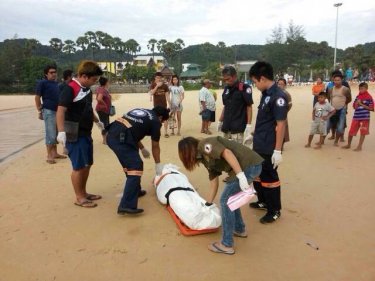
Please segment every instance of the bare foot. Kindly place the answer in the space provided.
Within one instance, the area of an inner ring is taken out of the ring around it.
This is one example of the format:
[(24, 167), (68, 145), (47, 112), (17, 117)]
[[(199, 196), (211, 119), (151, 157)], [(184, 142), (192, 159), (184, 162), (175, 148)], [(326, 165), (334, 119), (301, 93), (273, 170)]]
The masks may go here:
[(344, 145), (346, 146), (342, 146), (342, 149), (349, 149), (351, 147), (348, 145)]
[(339, 146), (337, 142), (334, 142), (334, 146), (338, 147)]
[(352, 151), (356, 151), (357, 152), (362, 150), (362, 148), (358, 147), (356, 148)]
[(332, 140), (336, 138), (333, 136), (332, 136), (328, 138), (328, 140)]
[(306, 143), (305, 148), (308, 148), (312, 146), (309, 144), (307, 144)]
[(315, 146), (314, 149), (321, 149), (323, 147), (319, 144)]

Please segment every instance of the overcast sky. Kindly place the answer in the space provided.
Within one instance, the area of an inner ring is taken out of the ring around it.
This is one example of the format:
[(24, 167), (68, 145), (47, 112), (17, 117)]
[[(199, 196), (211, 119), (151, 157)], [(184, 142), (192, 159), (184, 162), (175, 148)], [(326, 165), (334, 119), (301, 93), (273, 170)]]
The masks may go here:
[(124, 41), (134, 38), (142, 47), (141, 53), (147, 53), (147, 42), (152, 38), (157, 40), (164, 39), (173, 42), (179, 38), (183, 40), (186, 46), (209, 42), (215, 45), (220, 41), (225, 42), (227, 46), (238, 44), (265, 44), (273, 29), (281, 24), (285, 29), (291, 19), (295, 24), (303, 26), (306, 40), (316, 42), (327, 41), (330, 46), (334, 47), (335, 39), (336, 13), (337, 9), (332, 4), (339, 2), (343, 3), (339, 10), (338, 36), (337, 47), (342, 49), (364, 43), (375, 41), (375, 0), (346, 0), (342, 1), (322, 0), (264, 0), (260, 1), (238, 0), (161, 0), (157, 1), (151, 0), (69, 0), (0, 0), (0, 41), (13, 38), (16, 33), (18, 38), (35, 38), (43, 44), (49, 45), (48, 41), (54, 37), (64, 40), (70, 39), (74, 41), (88, 31), (103, 31), (114, 37), (119, 37)]

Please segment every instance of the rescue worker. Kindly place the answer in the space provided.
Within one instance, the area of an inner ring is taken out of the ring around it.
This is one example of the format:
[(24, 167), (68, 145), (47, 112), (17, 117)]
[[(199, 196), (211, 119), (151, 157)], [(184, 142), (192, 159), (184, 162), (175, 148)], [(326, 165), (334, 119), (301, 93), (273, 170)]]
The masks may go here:
[(251, 144), (252, 138), (251, 130), (252, 114), (252, 105), (253, 103), (251, 86), (238, 81), (236, 69), (232, 66), (225, 66), (222, 71), (223, 80), (226, 84), (222, 96), (222, 101), (224, 106), (218, 122), (217, 130), (218, 132), (222, 131), (224, 134), (224, 138), (230, 139), (242, 144)]
[(143, 171), (143, 162), (139, 154), (140, 149), (144, 158), (149, 158), (150, 154), (140, 141), (146, 136), (151, 136), (152, 153), (155, 163), (156, 174), (160, 176), (163, 166), (160, 162), (160, 148), (159, 144), (160, 136), (160, 129), (164, 121), (168, 120), (169, 116), (169, 110), (160, 106), (156, 106), (151, 110), (140, 108), (133, 109), (116, 120), (106, 127), (108, 131), (107, 140), (108, 145), (116, 155), (126, 175), (126, 180), (122, 198), (118, 208), (117, 213), (121, 215), (126, 214), (138, 214), (143, 212), (143, 209), (138, 208), (138, 197), (146, 194), (146, 191), (142, 190), (140, 184)]
[(259, 181), (254, 181), (254, 186), (257, 192), (258, 202), (250, 203), (250, 207), (257, 209), (266, 209), (268, 213), (260, 219), (260, 223), (271, 223), (277, 220), (281, 215), (281, 208), (280, 183), (277, 168), (282, 161), (282, 155), (281, 151), (284, 138), (287, 114), (288, 110), (288, 103), (286, 95), (277, 85), (274, 81), (273, 69), (270, 63), (259, 61), (252, 66), (249, 71), (249, 76), (255, 85), (262, 93), (255, 126), (254, 135), (253, 150), (263, 157), (262, 170)]
[(260, 156), (249, 148), (236, 142), (218, 136), (216, 137), (211, 137), (201, 140), (191, 137), (186, 137), (179, 141), (178, 145), (179, 157), (186, 169), (192, 171), (200, 164), (204, 165), (208, 171), (210, 183), (211, 191), (207, 201), (204, 205), (208, 206), (212, 205), (218, 191), (219, 182), (218, 177), (224, 172), (228, 173), (229, 179), (225, 185), (220, 198), (220, 202), (222, 219), (222, 240), (209, 244), (208, 249), (213, 252), (231, 255), (235, 253), (233, 236), (247, 238), (248, 234), (239, 208), (233, 211), (229, 208), (227, 203), (229, 198), (233, 195), (241, 191), (245, 191), (251, 188), (250, 184), (261, 173), (261, 164), (263, 160)]

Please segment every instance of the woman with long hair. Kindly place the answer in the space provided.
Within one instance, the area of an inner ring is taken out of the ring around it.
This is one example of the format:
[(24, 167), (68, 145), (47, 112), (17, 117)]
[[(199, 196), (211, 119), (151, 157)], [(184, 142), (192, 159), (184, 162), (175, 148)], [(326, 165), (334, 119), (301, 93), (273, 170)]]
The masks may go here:
[(184, 90), (183, 86), (180, 86), (180, 81), (178, 76), (177, 75), (173, 75), (171, 81), (171, 86), (169, 87), (170, 93), (170, 101), (171, 117), (173, 121), (171, 126), (169, 127), (172, 131), (171, 135), (174, 135), (174, 127), (175, 129), (174, 121), (176, 117), (177, 119), (177, 135), (180, 136), (181, 134), (181, 116), (183, 109), (182, 102), (184, 98)]
[(208, 249), (213, 252), (231, 255), (235, 253), (234, 246), (233, 236), (244, 238), (248, 237), (245, 225), (243, 221), (240, 209), (236, 209), (232, 213), (227, 204), (229, 197), (243, 190), (244, 191), (249, 189), (252, 182), (260, 173), (263, 160), (260, 156), (249, 148), (239, 143), (218, 136), (216, 137), (211, 137), (200, 140), (192, 137), (186, 137), (179, 141), (178, 146), (179, 157), (187, 171), (192, 171), (202, 163), (208, 171), (211, 190), (206, 203), (206, 207), (212, 205), (218, 191), (219, 181), (218, 177), (224, 172), (228, 173), (228, 178), (220, 198), (220, 203), (222, 219), (222, 240), (209, 244)]

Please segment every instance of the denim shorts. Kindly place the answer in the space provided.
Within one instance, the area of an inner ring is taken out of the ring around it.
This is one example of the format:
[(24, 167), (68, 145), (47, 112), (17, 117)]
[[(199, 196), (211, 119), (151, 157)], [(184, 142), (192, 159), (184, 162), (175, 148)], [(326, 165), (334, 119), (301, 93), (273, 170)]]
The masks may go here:
[(56, 135), (57, 137), (56, 118), (56, 111), (51, 110), (47, 109), (43, 109), (43, 117), (45, 125), (45, 144), (48, 145), (52, 145), (57, 144)]
[(202, 120), (205, 121), (210, 121), (211, 117), (211, 111), (207, 109), (206, 109), (201, 112)]
[(66, 148), (68, 151), (68, 155), (70, 159), (72, 164), (73, 170), (79, 170), (88, 166), (91, 166), (93, 163), (93, 141), (91, 137), (92, 136), (79, 136), (77, 141), (75, 142), (66, 142)]

